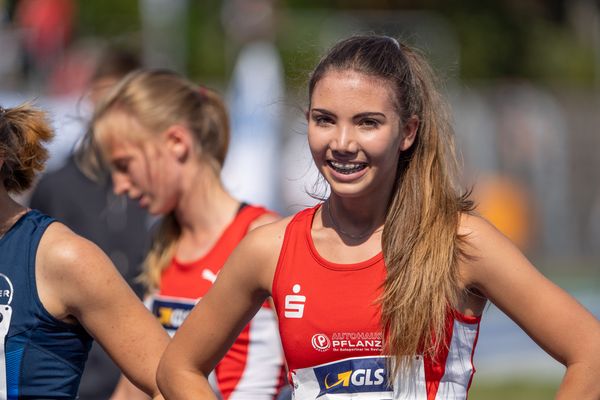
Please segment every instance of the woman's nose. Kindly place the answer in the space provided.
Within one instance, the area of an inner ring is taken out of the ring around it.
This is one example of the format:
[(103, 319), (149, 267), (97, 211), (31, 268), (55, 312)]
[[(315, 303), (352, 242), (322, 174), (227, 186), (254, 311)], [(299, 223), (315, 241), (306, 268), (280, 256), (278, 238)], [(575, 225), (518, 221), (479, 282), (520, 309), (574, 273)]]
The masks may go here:
[(130, 187), (130, 184), (128, 179), (124, 174), (116, 172), (113, 172), (112, 175), (113, 187), (113, 191), (116, 195), (120, 195), (125, 194), (127, 193)]
[(355, 137), (353, 127), (346, 125), (339, 125), (336, 136), (332, 141), (331, 146), (332, 150), (341, 153), (354, 153), (358, 151), (358, 144)]

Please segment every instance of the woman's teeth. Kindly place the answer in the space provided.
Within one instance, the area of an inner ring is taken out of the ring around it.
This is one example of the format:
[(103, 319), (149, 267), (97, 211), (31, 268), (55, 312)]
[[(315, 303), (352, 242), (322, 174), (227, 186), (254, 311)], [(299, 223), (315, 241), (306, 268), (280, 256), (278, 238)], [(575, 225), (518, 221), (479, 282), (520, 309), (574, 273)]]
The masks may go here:
[(334, 161), (328, 161), (328, 164), (335, 170), (340, 173), (345, 174), (351, 174), (359, 171), (367, 167), (367, 163), (345, 163)]

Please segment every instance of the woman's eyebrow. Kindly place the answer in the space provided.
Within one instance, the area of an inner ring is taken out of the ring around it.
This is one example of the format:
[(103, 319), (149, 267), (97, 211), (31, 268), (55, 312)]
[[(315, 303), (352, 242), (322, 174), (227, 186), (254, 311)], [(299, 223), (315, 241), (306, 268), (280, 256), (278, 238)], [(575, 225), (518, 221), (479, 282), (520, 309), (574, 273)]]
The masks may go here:
[(386, 118), (386, 116), (384, 113), (378, 112), (362, 112), (364, 113), (360, 113), (354, 116), (355, 119), (367, 117), (374, 117), (378, 116), (381, 117)]
[(335, 116), (335, 114), (327, 110), (323, 109), (321, 109), (313, 108), (312, 110), (311, 108), (311, 113), (313, 112), (317, 112), (323, 114), (331, 116)]
[[(364, 113), (360, 113), (353, 116), (353, 119), (358, 119), (368, 117), (381, 117), (385, 119), (387, 118), (385, 114), (381, 112), (362, 112)], [(334, 116), (336, 115), (332, 112), (324, 109), (314, 108), (309, 112), (313, 113), (314, 112), (330, 116)]]

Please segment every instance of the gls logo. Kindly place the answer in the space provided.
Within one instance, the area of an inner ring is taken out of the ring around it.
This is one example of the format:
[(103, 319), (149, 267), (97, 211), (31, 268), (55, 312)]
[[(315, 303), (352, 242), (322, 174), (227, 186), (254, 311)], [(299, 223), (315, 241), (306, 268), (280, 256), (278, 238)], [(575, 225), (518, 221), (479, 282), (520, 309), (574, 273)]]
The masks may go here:
[(393, 390), (387, 381), (386, 366), (384, 357), (361, 357), (357, 358), (348, 359), (314, 368), (314, 372), (320, 387), (320, 392), (317, 397), (330, 393), (346, 394), (365, 393), (388, 393)]
[(284, 316), (287, 318), (302, 318), (304, 310), (306, 300), (306, 296), (301, 295), (297, 294), (300, 292), (301, 288), (299, 284), (295, 284), (292, 289), (294, 295), (287, 295), (285, 298), (285, 309)]
[(351, 383), (354, 386), (371, 386), (384, 384), (385, 379), (383, 367), (375, 370), (367, 369), (360, 369), (353, 371), (347, 371), (337, 374), (337, 381), (332, 380), (329, 375), (326, 376), (324, 382), (325, 388), (328, 390), (341, 384), (344, 387), (349, 387)]
[(152, 302), (151, 307), (152, 313), (154, 314), (165, 329), (174, 331), (178, 329), (191, 311), (196, 303), (196, 300), (188, 299), (169, 298), (157, 296), (156, 295)]

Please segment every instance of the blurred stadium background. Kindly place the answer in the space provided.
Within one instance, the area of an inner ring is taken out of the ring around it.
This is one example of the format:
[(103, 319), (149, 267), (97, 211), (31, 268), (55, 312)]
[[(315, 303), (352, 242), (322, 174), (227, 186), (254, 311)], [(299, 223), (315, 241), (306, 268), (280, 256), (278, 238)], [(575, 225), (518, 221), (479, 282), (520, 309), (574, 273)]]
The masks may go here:
[[(569, 291), (596, 314), (600, 315), (600, 49), (600, 0), (497, 0), (493, 1), (391, 0), (270, 0), (126, 0), (0, 0), (0, 104), (7, 107), (32, 98), (51, 111), (57, 132), (48, 171), (59, 167), (83, 133), (90, 106), (86, 100), (87, 84), (102, 49), (109, 47), (125, 49), (141, 57), (145, 66), (172, 68), (227, 95), (233, 122), (233, 146), (223, 176), (234, 193), (248, 200), (265, 203), (286, 215), (315, 202), (306, 192), (321, 191), (305, 142), (303, 112), (306, 102), (306, 80), (319, 55), (334, 41), (349, 34), (371, 32), (399, 37), (423, 50), (441, 75), (453, 110), (458, 143), (464, 159), (466, 187), (472, 187), (481, 212), (512, 238), (545, 274)], [(471, 399), (550, 399), (564, 370), (492, 305), (484, 316), (475, 362), (477, 369)]]

